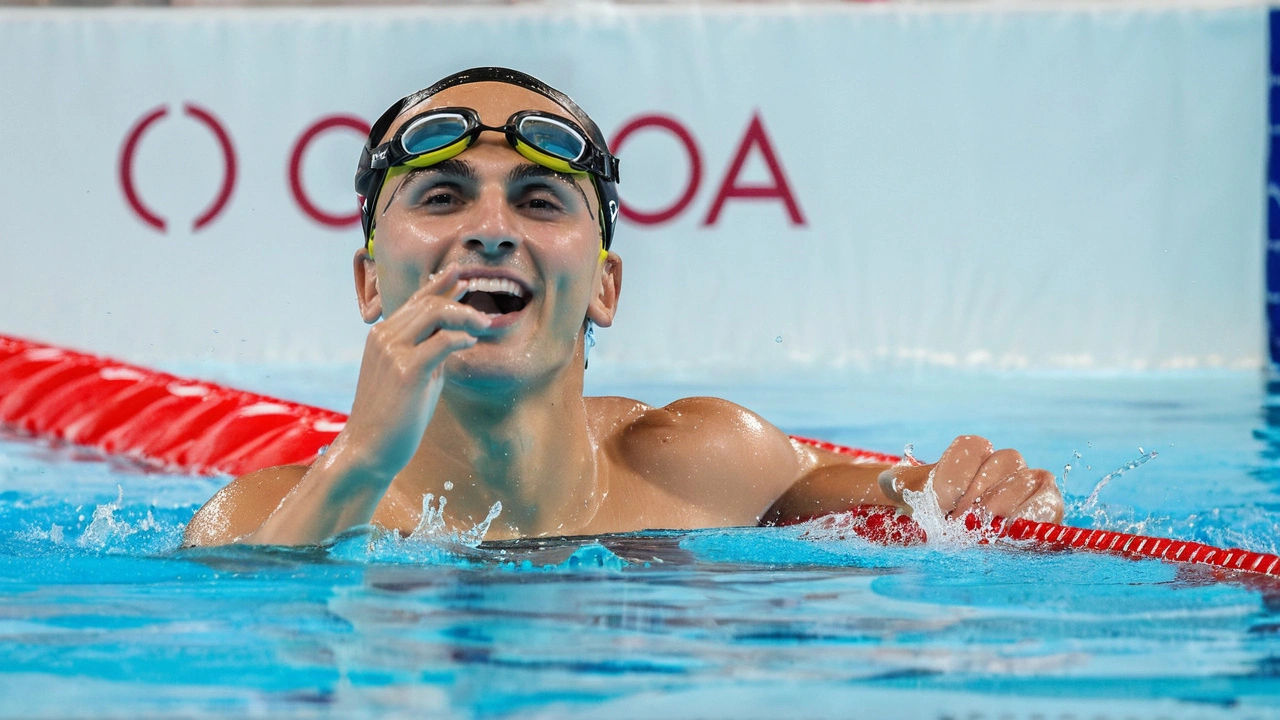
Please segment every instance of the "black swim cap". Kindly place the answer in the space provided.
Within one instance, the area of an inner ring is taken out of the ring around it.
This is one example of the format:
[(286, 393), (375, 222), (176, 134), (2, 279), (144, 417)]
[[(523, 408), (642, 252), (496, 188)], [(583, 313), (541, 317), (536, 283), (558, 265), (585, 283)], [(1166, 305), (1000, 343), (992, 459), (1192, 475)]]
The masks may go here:
[[(525, 73), (501, 67), (478, 67), (452, 74), (421, 90), (402, 98), (385, 111), (372, 126), (367, 140), (362, 150), (355, 177), (355, 189), (361, 197), (361, 215), (365, 239), (369, 238), (373, 223), (375, 197), (387, 171), (371, 168), (371, 154), (394, 121), (403, 111), (444, 90), (455, 86), (477, 82), (500, 82), (517, 86), (537, 93), (553, 101), (587, 132), (589, 139), (602, 151), (608, 154), (608, 145), (598, 126), (573, 100), (560, 91)], [(591, 175), (600, 203), (604, 247), (608, 249), (611, 245), (617, 222), (619, 208), (615, 172), (614, 180), (607, 180), (595, 175)]]

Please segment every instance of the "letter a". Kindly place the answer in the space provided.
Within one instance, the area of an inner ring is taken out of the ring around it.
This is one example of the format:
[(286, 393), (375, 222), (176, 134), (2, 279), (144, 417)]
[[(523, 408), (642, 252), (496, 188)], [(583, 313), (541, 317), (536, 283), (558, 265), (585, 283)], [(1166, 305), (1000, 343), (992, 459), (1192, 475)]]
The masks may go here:
[[(708, 227), (716, 223), (726, 202), (730, 199), (781, 200), (793, 225), (804, 226), (805, 221), (757, 111), (753, 115), (742, 140), (723, 180), (703, 224)], [(772, 183), (765, 185), (738, 185), (738, 177), (749, 153), (753, 147), (758, 147), (772, 179)]]

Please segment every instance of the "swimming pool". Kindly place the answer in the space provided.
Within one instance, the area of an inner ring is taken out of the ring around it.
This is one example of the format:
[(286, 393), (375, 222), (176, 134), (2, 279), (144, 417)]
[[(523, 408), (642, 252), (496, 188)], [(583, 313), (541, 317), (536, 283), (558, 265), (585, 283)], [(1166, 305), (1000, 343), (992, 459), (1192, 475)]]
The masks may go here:
[[(475, 549), (434, 541), (352, 535), (326, 551), (176, 550), (185, 520), (224, 481), (153, 473), (85, 451), (8, 436), (0, 445), (0, 716), (593, 717), (700, 717), (1247, 718), (1280, 716), (1280, 584), (1272, 579), (1082, 553), (1041, 553), (990, 547), (879, 548), (859, 541), (814, 537), (803, 528), (737, 529), (495, 544)], [(655, 403), (698, 392), (719, 394), (752, 407), (789, 432), (895, 453), (910, 441), (921, 458), (935, 457), (955, 434), (973, 431), (1023, 451), (1031, 463), (1060, 471), (1069, 462), (1067, 522), (1275, 552), (1280, 516), (1280, 399), (1256, 373), (1210, 371), (1122, 375), (889, 373), (734, 387), (613, 383), (592, 369), (588, 392), (628, 394)], [(340, 410), (349, 405), (353, 368), (205, 366), (176, 370)], [(1088, 512), (1079, 507), (1103, 475), (1155, 450), (1159, 457), (1111, 481)]]

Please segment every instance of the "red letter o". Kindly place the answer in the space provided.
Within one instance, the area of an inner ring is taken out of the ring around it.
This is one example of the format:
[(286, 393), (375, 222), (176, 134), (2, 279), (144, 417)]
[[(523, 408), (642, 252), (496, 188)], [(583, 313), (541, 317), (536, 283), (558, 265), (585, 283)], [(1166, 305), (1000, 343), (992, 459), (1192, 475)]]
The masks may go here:
[(338, 128), (346, 128), (355, 131), (366, 137), (370, 130), (370, 125), (362, 119), (347, 115), (330, 115), (322, 118), (305, 130), (296, 142), (290, 157), (288, 172), (290, 188), (295, 201), (306, 215), (324, 225), (337, 228), (342, 228), (358, 224), (360, 220), (360, 210), (348, 215), (336, 215), (323, 210), (315, 205), (307, 196), (301, 180), (301, 167), (304, 154), (309, 146), (321, 133)]
[(693, 137), (679, 121), (672, 117), (660, 115), (642, 115), (630, 121), (619, 130), (610, 145), (614, 154), (618, 154), (622, 145), (629, 136), (642, 129), (652, 127), (664, 129), (676, 137), (684, 147), (689, 160), (690, 171), (689, 180), (682, 195), (670, 207), (648, 212), (630, 208), (624, 203), (620, 203), (620, 212), (623, 218), (641, 225), (655, 225), (669, 221), (685, 210), (692, 201), (700, 185), (702, 173), (702, 164), (699, 150)]

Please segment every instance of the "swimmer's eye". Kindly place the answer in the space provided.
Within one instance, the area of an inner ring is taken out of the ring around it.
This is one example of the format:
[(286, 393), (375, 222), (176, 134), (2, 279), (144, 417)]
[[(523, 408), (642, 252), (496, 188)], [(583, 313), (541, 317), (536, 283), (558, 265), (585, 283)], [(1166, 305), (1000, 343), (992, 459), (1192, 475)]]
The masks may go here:
[(515, 205), (540, 216), (566, 213), (568, 204), (559, 194), (556, 189), (544, 186), (525, 188), (521, 193)]
[(559, 205), (551, 201), (544, 198), (534, 198), (526, 202), (526, 206), (535, 210), (562, 210)]
[(461, 202), (459, 189), (455, 186), (441, 185), (424, 188), (418, 194), (418, 198), (414, 205), (434, 210), (444, 210), (452, 208)]
[(434, 192), (427, 195), (419, 204), (433, 206), (443, 206), (451, 204), (456, 200), (453, 194), (446, 192)]

